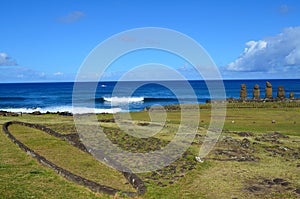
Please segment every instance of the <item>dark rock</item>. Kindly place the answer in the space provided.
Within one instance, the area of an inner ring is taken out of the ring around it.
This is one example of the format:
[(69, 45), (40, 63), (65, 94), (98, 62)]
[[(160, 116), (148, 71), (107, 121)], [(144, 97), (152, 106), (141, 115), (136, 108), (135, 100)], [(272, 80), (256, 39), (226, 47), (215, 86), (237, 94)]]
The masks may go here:
[(11, 116), (16, 117), (20, 115), (17, 113), (4, 111), (0, 111), (0, 116)]
[(7, 115), (7, 111), (0, 111), (0, 116), (6, 116)]
[(298, 194), (300, 194), (300, 188), (297, 188), (297, 190), (296, 188), (294, 192)]
[(113, 119), (101, 119), (97, 120), (100, 122), (107, 123), (115, 123), (115, 119), (111, 118)]
[(274, 181), (273, 182), (276, 184), (280, 184), (284, 182), (285, 182), (285, 180), (281, 178), (276, 178), (272, 180)]
[(66, 112), (59, 112), (58, 114), (62, 116), (73, 116), (73, 114), (69, 112), (65, 111)]
[(253, 192), (257, 192), (262, 190), (262, 188), (257, 186), (251, 186), (247, 188), (248, 191)]
[(151, 124), (147, 122), (140, 122), (136, 125), (143, 126), (149, 126)]
[(282, 138), (289, 138), (289, 137), (278, 132), (273, 132), (271, 133), (264, 134), (261, 136), (259, 136), (254, 139), (257, 141), (268, 142), (280, 144), (282, 143), (277, 139)]
[(39, 115), (43, 114), (39, 111), (35, 111), (30, 114), (34, 115)]
[(241, 146), (244, 148), (249, 148), (250, 144), (250, 141), (246, 138), (244, 138), (241, 143)]
[(226, 101), (228, 102), (232, 102), (230, 103), (234, 102), (234, 98), (230, 97), (232, 98), (227, 98)]
[(163, 185), (163, 183), (159, 181), (157, 184), (157, 185), (162, 187)]
[(237, 132), (236, 134), (242, 137), (247, 137), (255, 135), (251, 132)]
[(268, 133), (263, 135), (265, 136), (279, 138), (289, 138), (289, 137), (278, 132), (272, 132), (274, 133)]
[(266, 179), (263, 181), (264, 183), (271, 186), (275, 184), (272, 180)]
[(8, 112), (6, 116), (11, 116), (15, 117), (19, 116), (19, 114), (12, 112)]
[(287, 186), (291, 184), (290, 182), (284, 181), (286, 182), (282, 182), (281, 185), (283, 186)]

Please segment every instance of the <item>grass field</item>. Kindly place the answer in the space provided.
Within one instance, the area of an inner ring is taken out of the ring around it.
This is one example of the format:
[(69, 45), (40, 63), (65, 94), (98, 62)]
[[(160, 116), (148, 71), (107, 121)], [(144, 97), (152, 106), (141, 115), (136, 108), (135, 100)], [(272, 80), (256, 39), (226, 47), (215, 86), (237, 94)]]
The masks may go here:
[[(138, 174), (142, 179), (147, 187), (146, 194), (135, 198), (289, 198), (300, 198), (300, 108), (296, 105), (287, 106), (286, 104), (266, 103), (265, 105), (249, 104), (228, 104), (225, 124), (219, 141), (203, 163), (196, 162), (195, 158), (204, 139), (211, 115), (209, 105), (201, 105), (199, 128), (195, 140), (187, 151), (182, 157), (167, 167), (154, 172)], [(111, 196), (101, 193), (94, 193), (88, 189), (68, 181), (50, 169), (41, 165), (11, 142), (2, 132), (2, 126), (5, 122), (14, 120), (40, 124), (44, 125), (60, 133), (67, 134), (76, 132), (72, 117), (60, 116), (56, 114), (34, 115), (25, 114), (18, 117), (8, 117), (0, 116), (1, 131), (0, 136), (0, 198), (118, 198), (122, 196)], [(121, 190), (134, 191), (120, 172), (114, 170), (97, 161), (93, 157), (62, 141), (48, 135), (40, 131), (17, 125), (13, 125), (9, 129), (16, 137), (34, 150), (60, 166), (89, 179)], [(162, 147), (172, 139), (180, 123), (180, 111), (175, 108), (167, 112), (167, 121), (162, 130), (151, 138), (141, 139), (128, 135), (117, 127), (116, 123), (106, 122), (101, 123), (107, 137), (125, 150), (140, 151), (144, 152), (154, 150), (158, 147)], [(130, 113), (137, 124), (144, 124), (149, 122), (149, 115), (146, 111)], [(99, 114), (98, 119), (107, 119), (114, 118), (112, 114)]]

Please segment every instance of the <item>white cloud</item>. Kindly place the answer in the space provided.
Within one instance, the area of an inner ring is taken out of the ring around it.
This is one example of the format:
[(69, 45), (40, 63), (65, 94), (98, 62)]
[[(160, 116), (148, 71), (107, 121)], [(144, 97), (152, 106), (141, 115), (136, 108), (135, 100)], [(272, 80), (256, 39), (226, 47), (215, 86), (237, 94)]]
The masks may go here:
[(266, 72), (275, 73), (295, 70), (300, 71), (300, 27), (294, 27), (285, 29), (282, 33), (272, 37), (268, 37), (263, 40), (255, 41), (250, 41), (246, 43), (246, 47), (241, 55), (234, 61), (228, 64), (225, 68), (229, 71), (252, 72)]
[(29, 68), (16, 66), (18, 67), (6, 67), (2, 66), (4, 67), (0, 67), (0, 83), (7, 82), (48, 82), (55, 81), (53, 82), (64, 81), (74, 81), (75, 75), (76, 74), (70, 74), (56, 75), (34, 70)]
[(80, 11), (74, 11), (66, 15), (59, 18), (58, 20), (59, 22), (68, 24), (69, 23), (73, 23), (81, 19), (81, 18), (85, 16), (85, 13)]
[(62, 76), (64, 74), (61, 72), (57, 72), (52, 75), (56, 76)]
[(4, 52), (0, 52), (0, 66), (16, 66), (17, 64), (15, 60), (14, 60), (5, 53)]

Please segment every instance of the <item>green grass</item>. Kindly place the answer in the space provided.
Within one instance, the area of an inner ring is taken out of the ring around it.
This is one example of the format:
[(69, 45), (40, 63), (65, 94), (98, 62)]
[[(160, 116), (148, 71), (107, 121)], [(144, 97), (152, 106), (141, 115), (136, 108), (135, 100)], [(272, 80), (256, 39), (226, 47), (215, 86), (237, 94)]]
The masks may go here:
[[(76, 174), (91, 180), (107, 186), (113, 186), (114, 188), (118, 188), (125, 191), (133, 191), (135, 190), (128, 185), (124, 185), (127, 181), (121, 173), (101, 163), (89, 155), (66, 142), (42, 132), (42, 131), (18, 125), (13, 125), (9, 127), (9, 131), (14, 132), (15, 137), (22, 142), (27, 146), (33, 150), (46, 158), (60, 167), (64, 168)], [(108, 177), (111, 181), (107, 182)]]
[[(149, 178), (153, 173), (139, 174), (147, 186), (146, 194), (137, 198), (251, 198), (296, 198), (300, 196), (294, 193), (295, 188), (300, 188), (300, 160), (294, 157), (294, 153), (300, 153), (300, 108), (296, 104), (264, 103), (243, 103), (239, 104), (228, 104), (224, 129), (221, 140), (230, 137), (235, 140), (240, 141), (244, 139), (233, 132), (253, 132), (253, 136), (247, 138), (254, 150), (251, 154), (260, 160), (253, 162), (247, 162), (207, 160), (203, 163), (194, 163), (194, 157), (198, 152), (204, 137), (199, 137), (200, 144), (191, 145), (188, 155), (172, 164), (178, 173), (174, 174), (168, 173), (169, 168), (161, 169), (153, 178)], [(111, 198), (115, 197), (102, 194), (96, 194), (87, 189), (66, 180), (50, 169), (41, 165), (35, 160), (22, 151), (9, 140), (1, 131), (0, 138), (0, 198)], [(16, 125), (12, 125), (9, 130), (19, 139), (42, 155), (61, 166), (75, 173), (103, 184), (126, 190), (133, 190), (130, 186), (126, 184), (123, 175), (99, 163), (90, 156), (82, 152), (65, 142), (52, 137), (40, 131)], [(0, 117), (0, 125), (7, 121), (15, 120), (41, 124), (65, 134), (76, 132), (72, 117), (59, 116), (55, 114), (36, 116), (26, 114), (18, 117)], [(155, 144), (163, 144), (172, 139), (180, 123), (180, 111), (175, 108), (167, 112), (167, 122), (161, 132), (157, 133), (150, 141), (154, 146), (140, 143), (141, 149), (131, 149), (135, 151), (142, 151), (153, 150)], [(109, 137), (125, 149), (133, 143), (139, 143), (137, 138), (128, 137), (124, 132), (118, 130), (116, 124), (110, 123), (101, 123)], [(199, 135), (204, 135), (210, 121), (210, 105), (201, 105)], [(279, 144), (266, 141), (257, 141), (256, 138), (266, 133), (275, 131), (286, 135), (290, 138), (278, 138)], [(283, 178), (290, 183), (287, 187), (279, 185), (267, 186), (262, 183), (265, 179)], [(151, 121), (147, 111), (130, 113), (136, 123)], [(281, 154), (273, 154), (266, 150), (279, 148), (284, 147), (292, 150)], [(184, 177), (175, 177), (180, 174), (180, 168), (190, 164), (196, 165), (193, 170), (183, 170)], [(220, 141), (214, 148), (224, 150), (231, 147)], [(99, 114), (98, 119), (107, 119), (114, 118), (112, 114)], [(251, 186), (260, 187), (261, 191), (253, 192), (246, 189)], [(207, 157), (217, 157), (213, 150)], [(160, 183), (167, 185), (160, 187)], [(165, 140), (161, 143), (158, 139)], [(277, 123), (272, 123), (273, 119)], [(191, 119), (195, 116), (191, 115)]]
[(108, 196), (104, 194), (96, 194), (81, 186), (75, 184), (66, 180), (50, 169), (39, 164), (38, 162), (22, 151), (5, 136), (2, 132), (2, 128), (1, 127), (0, 142), (0, 198), (74, 198), (108, 198)]

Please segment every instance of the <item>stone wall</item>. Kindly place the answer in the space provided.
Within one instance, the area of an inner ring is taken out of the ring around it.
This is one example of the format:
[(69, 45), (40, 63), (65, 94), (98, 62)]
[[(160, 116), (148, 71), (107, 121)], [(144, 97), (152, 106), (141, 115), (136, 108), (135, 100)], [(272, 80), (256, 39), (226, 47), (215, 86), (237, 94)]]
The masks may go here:
[[(84, 186), (95, 192), (103, 192), (111, 195), (115, 195), (117, 193), (121, 193), (128, 196), (134, 196), (143, 194), (146, 192), (146, 188), (143, 182), (136, 174), (129, 172), (122, 172), (124, 176), (129, 182), (138, 192), (128, 192), (120, 190), (97, 183), (77, 175), (65, 169), (58, 166), (44, 157), (40, 155), (17, 139), (9, 132), (8, 127), (13, 124), (16, 124), (38, 129), (58, 138), (66, 140), (65, 139), (66, 136), (58, 133), (48, 128), (41, 125), (21, 122), (16, 121), (8, 122), (3, 125), (3, 131), (10, 140), (18, 146), (24, 151), (31, 156), (36, 159), (42, 164), (52, 169), (65, 178), (80, 185)], [(87, 151), (85, 148), (79, 148), (82, 150)], [(77, 143), (70, 143), (75, 146)]]

